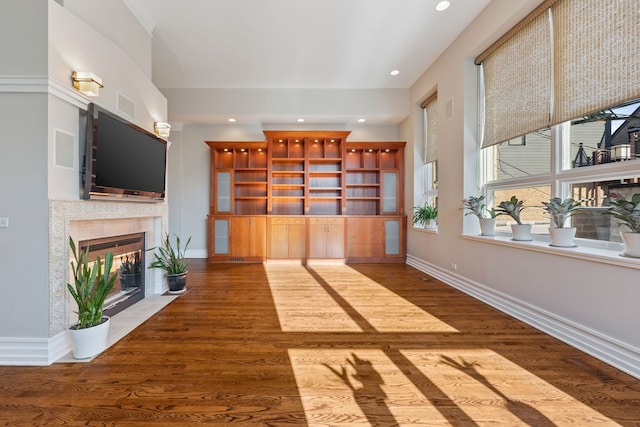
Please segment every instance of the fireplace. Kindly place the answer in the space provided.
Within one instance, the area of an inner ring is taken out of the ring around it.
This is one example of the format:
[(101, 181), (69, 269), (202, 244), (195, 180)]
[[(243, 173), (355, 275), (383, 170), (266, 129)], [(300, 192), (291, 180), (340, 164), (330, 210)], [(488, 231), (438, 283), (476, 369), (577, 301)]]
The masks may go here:
[(103, 261), (107, 252), (112, 252), (114, 256), (111, 273), (118, 275), (115, 284), (105, 300), (104, 314), (108, 316), (114, 315), (144, 298), (145, 294), (145, 233), (135, 233), (131, 234), (92, 239), (79, 242), (79, 250), (89, 249), (89, 259), (91, 263), (99, 257)]

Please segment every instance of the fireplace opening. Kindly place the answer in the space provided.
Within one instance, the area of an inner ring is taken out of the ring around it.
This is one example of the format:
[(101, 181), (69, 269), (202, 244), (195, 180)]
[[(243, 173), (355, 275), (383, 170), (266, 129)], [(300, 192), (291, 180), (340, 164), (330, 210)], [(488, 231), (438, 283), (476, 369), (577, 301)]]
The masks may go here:
[(104, 315), (112, 316), (129, 307), (144, 298), (145, 292), (145, 233), (130, 234), (89, 240), (79, 242), (79, 250), (89, 249), (89, 259), (91, 263), (99, 257), (103, 260), (107, 252), (111, 251), (114, 255), (111, 273), (118, 275), (114, 285), (105, 301), (104, 310)]

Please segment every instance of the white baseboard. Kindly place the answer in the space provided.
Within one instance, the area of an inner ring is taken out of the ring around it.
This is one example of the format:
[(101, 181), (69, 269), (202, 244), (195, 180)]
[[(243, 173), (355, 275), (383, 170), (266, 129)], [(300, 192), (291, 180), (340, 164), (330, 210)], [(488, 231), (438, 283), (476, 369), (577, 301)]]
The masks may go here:
[(640, 349), (634, 348), (613, 338), (592, 330), (584, 326), (558, 316), (480, 284), (436, 266), (408, 254), (406, 263), (411, 266), (467, 294), (572, 346), (620, 370), (640, 379)]
[(190, 249), (186, 251), (185, 256), (187, 258), (198, 258), (205, 259), (208, 257), (207, 250), (205, 249), (200, 250), (198, 249)]
[(70, 351), (71, 347), (66, 331), (58, 334), (51, 338), (0, 338), (0, 365), (25, 366), (44, 366), (52, 364), (58, 359)]
[[(0, 338), (0, 365), (23, 366), (44, 366), (59, 362), (65, 363), (72, 362), (87, 362), (92, 359), (74, 360), (71, 354), (72, 348), (70, 339), (66, 330), (50, 338)], [(112, 317), (109, 330), (108, 345), (110, 347), (171, 302), (178, 296), (152, 295), (117, 314)]]

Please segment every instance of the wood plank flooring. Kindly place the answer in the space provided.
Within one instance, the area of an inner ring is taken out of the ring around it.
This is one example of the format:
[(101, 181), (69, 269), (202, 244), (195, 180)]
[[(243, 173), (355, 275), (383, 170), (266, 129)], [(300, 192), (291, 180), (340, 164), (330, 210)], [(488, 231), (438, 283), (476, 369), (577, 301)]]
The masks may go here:
[(56, 364), (46, 367), (0, 367), (0, 424), (13, 426), (58, 425), (187, 426), (203, 423), (207, 425), (383, 426), (408, 425), (435, 426), (554, 426), (559, 425), (640, 426), (640, 381), (629, 376), (483, 304), (406, 265), (301, 266), (297, 265), (208, 265), (202, 260), (191, 260), (188, 286), (190, 290), (90, 363)]

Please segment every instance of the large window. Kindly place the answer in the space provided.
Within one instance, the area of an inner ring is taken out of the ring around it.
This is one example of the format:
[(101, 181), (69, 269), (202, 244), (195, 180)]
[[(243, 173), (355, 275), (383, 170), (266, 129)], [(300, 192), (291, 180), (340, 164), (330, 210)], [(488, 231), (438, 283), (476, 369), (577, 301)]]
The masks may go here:
[[(640, 0), (608, 2), (586, 2), (582, 0), (544, 0), (538, 7), (475, 59), (480, 75), (480, 104), (482, 131), (483, 180), (488, 201), (496, 205), (514, 195), (525, 202), (524, 220), (534, 224), (534, 233), (545, 234), (549, 222), (541, 202), (553, 197), (570, 197), (582, 201), (582, 209), (570, 219), (577, 229), (576, 236), (594, 243), (619, 241), (618, 231), (610, 216), (605, 215), (607, 199), (612, 190), (629, 194), (640, 191), (640, 144), (637, 139), (640, 128), (640, 57), (635, 46), (640, 34), (637, 17)], [(506, 226), (505, 217), (499, 217), (498, 228)]]
[[(526, 208), (522, 216), (523, 221), (533, 224), (533, 235), (539, 237), (548, 235), (549, 220), (541, 203), (554, 196), (571, 197), (582, 202), (582, 208), (570, 221), (577, 229), (576, 237), (595, 241), (620, 242), (619, 229), (611, 217), (603, 214), (606, 210), (606, 198), (611, 191), (626, 192), (629, 197), (640, 190), (640, 99), (572, 121), (535, 132), (484, 149), (486, 189), (490, 200), (496, 205), (514, 195), (525, 202)], [(510, 222), (507, 217), (498, 217), (496, 232), (508, 233)]]

